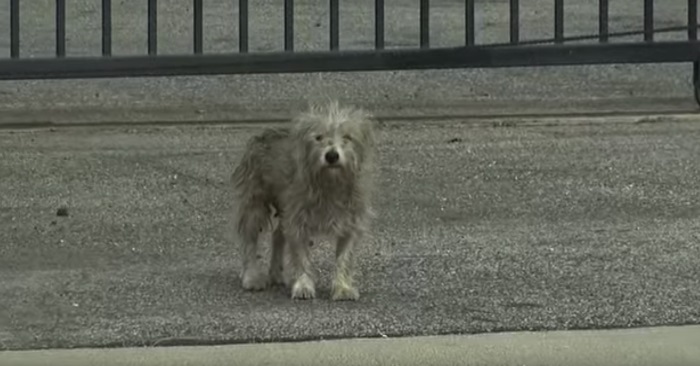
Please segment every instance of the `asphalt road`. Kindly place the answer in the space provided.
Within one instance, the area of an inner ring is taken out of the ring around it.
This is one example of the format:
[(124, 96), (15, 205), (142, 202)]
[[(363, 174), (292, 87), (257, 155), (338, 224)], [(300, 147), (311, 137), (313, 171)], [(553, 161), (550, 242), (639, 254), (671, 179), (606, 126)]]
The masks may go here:
[[(367, 107), (384, 116), (399, 118), (421, 116), (467, 116), (496, 114), (567, 114), (591, 112), (647, 112), (695, 110), (690, 79), (692, 72), (689, 64), (675, 65), (611, 65), (607, 66), (383, 72), (331, 73), (287, 75), (253, 75), (159, 78), (29, 81), (0, 81), (0, 123), (61, 124), (149, 121), (233, 121), (288, 118), (290, 112), (306, 106), (307, 101), (328, 96)], [(54, 20), (52, 0), (21, 2), (21, 57), (48, 57), (54, 53)], [(67, 3), (67, 52), (69, 56), (100, 55), (100, 1), (73, 0)], [(192, 0), (160, 0), (158, 16), (158, 49), (161, 54), (192, 53)], [(113, 55), (146, 54), (146, 2), (113, 1)], [(206, 0), (204, 12), (204, 51), (208, 53), (235, 52), (238, 46), (236, 1)], [(296, 0), (295, 5), (295, 45), (297, 50), (319, 50), (328, 48), (328, 0)], [(255, 52), (280, 51), (283, 47), (282, 1), (256, 1), (250, 5), (250, 51)], [(373, 0), (341, 1), (340, 49), (363, 49), (373, 47)], [(386, 47), (418, 47), (418, 0), (386, 0)], [(460, 46), (464, 41), (464, 17), (463, 0), (432, 0), (431, 5), (431, 46)], [(476, 1), (477, 45), (508, 41), (508, 1)], [(533, 0), (521, 2), (521, 40), (551, 39), (553, 35), (553, 0)], [(566, 2), (565, 31), (567, 36), (597, 33), (597, 1)], [(643, 30), (643, 4), (635, 0), (620, 0), (610, 3), (610, 28), (611, 32)], [(687, 0), (668, 0), (656, 6), (655, 27), (685, 26)], [(9, 57), (9, 2), (1, 2), (0, 8), (0, 51), (0, 57)], [(685, 32), (656, 34), (656, 40), (684, 40)], [(642, 34), (624, 38), (612, 38), (611, 42), (643, 40)]]
[[(315, 248), (314, 259), (321, 277), (319, 300), (294, 303), (283, 290), (248, 294), (239, 289), (236, 250), (226, 237), (227, 180), (245, 140), (260, 127), (206, 126), (37, 129), (0, 131), (0, 337), (2, 349), (90, 346), (125, 346), (313, 339), (364, 336), (397, 336), (525, 330), (623, 327), (700, 323), (700, 191), (697, 182), (700, 177), (700, 124), (691, 119), (648, 118), (632, 123), (573, 124), (564, 120), (551, 120), (539, 125), (433, 123), (426, 122), (384, 123), (380, 130), (380, 193), (377, 198), (378, 217), (373, 235), (360, 250), (362, 297), (357, 303), (331, 303), (327, 298), (332, 253), (325, 243)], [(57, 216), (58, 208), (65, 208), (67, 216)]]

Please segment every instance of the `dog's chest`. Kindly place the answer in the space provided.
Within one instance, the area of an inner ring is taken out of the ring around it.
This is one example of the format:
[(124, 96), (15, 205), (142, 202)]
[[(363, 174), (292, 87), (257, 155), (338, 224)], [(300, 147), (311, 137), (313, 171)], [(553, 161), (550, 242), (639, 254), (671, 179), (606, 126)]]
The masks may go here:
[(318, 235), (337, 235), (349, 229), (354, 223), (357, 216), (357, 208), (349, 202), (332, 201), (330, 202), (322, 202), (312, 206), (307, 206), (306, 213), (308, 219), (306, 223), (309, 230)]

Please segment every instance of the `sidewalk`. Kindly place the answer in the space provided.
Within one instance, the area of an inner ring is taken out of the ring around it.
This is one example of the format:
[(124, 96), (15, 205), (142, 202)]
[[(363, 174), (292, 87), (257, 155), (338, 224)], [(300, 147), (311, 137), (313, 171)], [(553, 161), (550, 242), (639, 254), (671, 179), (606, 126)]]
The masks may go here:
[(429, 366), (434, 365), (480, 365), (597, 366), (601, 365), (614, 366), (690, 366), (700, 364), (700, 326), (684, 326), (618, 330), (584, 331), (531, 332), (454, 336), (420, 337), (390, 339), (380, 338), (297, 343), (232, 345), (222, 346), (60, 350), (8, 352), (0, 353), (0, 366), (34, 366), (38, 365), (67, 366), (86, 366), (101, 365), (108, 366), (135, 365), (162, 366), (197, 365), (205, 366), (244, 365), (328, 366), (375, 365)]

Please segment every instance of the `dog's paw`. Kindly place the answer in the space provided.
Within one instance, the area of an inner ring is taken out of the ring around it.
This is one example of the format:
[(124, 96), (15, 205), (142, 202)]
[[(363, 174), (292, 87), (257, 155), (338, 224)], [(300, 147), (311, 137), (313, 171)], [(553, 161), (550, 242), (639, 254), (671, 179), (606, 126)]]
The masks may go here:
[(311, 299), (315, 298), (315, 290), (313, 282), (308, 276), (303, 275), (298, 279), (296, 280), (292, 287), (291, 292), (291, 298), (297, 300), (304, 300)]
[(331, 298), (334, 301), (355, 301), (359, 299), (359, 292), (357, 288), (352, 286), (335, 285), (333, 286)]
[(243, 275), (242, 282), (242, 286), (244, 290), (251, 291), (260, 291), (266, 289), (269, 285), (270, 280), (268, 274), (257, 268), (253, 268), (246, 271)]

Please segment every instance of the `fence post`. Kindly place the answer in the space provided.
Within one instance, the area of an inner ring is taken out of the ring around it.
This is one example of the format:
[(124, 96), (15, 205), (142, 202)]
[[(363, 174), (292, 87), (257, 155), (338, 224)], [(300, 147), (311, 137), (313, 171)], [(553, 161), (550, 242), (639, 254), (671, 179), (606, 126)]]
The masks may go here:
[(65, 0), (56, 0), (55, 23), (56, 31), (55, 29), (56, 45), (56, 56), (60, 58), (61, 57), (65, 57), (66, 52), (65, 49), (66, 34), (65, 19), (66, 12), (65, 4), (66, 6)]
[[(697, 30), (698, 26), (697, 13), (697, 0), (688, 0), (688, 37), (689, 41), (697, 41)], [(694, 96), (697, 104), (700, 105), (700, 60), (696, 59), (693, 63), (693, 73), (692, 77), (693, 82)]]
[(474, 0), (465, 0), (465, 44), (468, 46), (474, 45), (475, 41), (475, 13)]
[(147, 31), (148, 35), (148, 55), (157, 55), (157, 0), (148, 0), (148, 27)]
[(11, 43), (10, 50), (11, 58), (19, 58), (20, 54), (20, 11), (19, 0), (10, 0), (10, 33)]
[(239, 53), (248, 53), (248, 0), (239, 0)]
[(429, 31), (430, 17), (430, 5), (429, 0), (420, 0), (420, 9), (419, 13), (420, 21), (419, 19), (420, 27), (420, 48), (424, 49), (430, 47)]
[(519, 0), (510, 0), (510, 43), (515, 44), (519, 43)]
[(111, 30), (112, 26), (111, 17), (111, 0), (102, 0), (102, 56), (111, 56), (112, 50), (112, 41)]
[(608, 17), (609, 9), (608, 0), (599, 0), (599, 43), (608, 43), (608, 32), (609, 34), (608, 25)]
[(329, 9), (330, 7), (330, 32), (329, 36), (330, 40), (330, 50), (335, 51), (339, 49), (339, 0), (330, 0)]
[(375, 0), (375, 49), (380, 50), (384, 49), (384, 0)]
[(195, 54), (203, 54), (203, 0), (193, 0), (193, 46)]
[(293, 51), (294, 47), (294, 0), (285, 0), (284, 3), (284, 50), (289, 52)]

